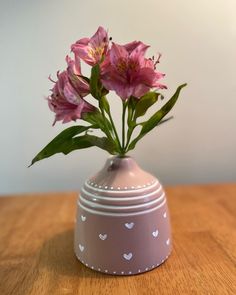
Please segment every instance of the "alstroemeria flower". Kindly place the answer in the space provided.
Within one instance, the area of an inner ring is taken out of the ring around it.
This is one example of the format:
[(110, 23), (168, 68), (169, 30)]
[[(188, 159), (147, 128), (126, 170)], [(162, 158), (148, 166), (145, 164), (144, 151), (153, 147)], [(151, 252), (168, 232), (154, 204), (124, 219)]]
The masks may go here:
[(106, 54), (108, 46), (108, 41), (109, 43), (107, 32), (104, 28), (100, 26), (94, 35), (90, 38), (83, 38), (79, 40), (74, 44), (71, 46), (71, 50), (77, 55), (84, 61), (88, 64), (92, 66), (96, 65), (97, 63), (101, 61), (102, 57)]
[(76, 90), (70, 82), (67, 71), (60, 72), (62, 73), (57, 72), (58, 81), (56, 81), (54, 86), (52, 90), (52, 95), (47, 98), (49, 107), (55, 114), (55, 119), (53, 125), (58, 121), (62, 120), (62, 123), (66, 123), (71, 121), (75, 121), (81, 118), (84, 113), (91, 112), (96, 110), (96, 108), (81, 98), (81, 94)]
[(105, 59), (101, 66), (101, 80), (105, 88), (109, 90), (113, 90), (124, 100), (125, 100), (132, 96), (139, 98), (151, 89), (154, 88), (166, 88), (166, 86), (157, 82), (165, 75), (156, 71), (156, 63), (151, 59), (145, 58), (145, 53), (149, 46), (139, 41), (135, 41), (124, 45), (120, 45), (113, 43), (111, 48), (107, 54)]

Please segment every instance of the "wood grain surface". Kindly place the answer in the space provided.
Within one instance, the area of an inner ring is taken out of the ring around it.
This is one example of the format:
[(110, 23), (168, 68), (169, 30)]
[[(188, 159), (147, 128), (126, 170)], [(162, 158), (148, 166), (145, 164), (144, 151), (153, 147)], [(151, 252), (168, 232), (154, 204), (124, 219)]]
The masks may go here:
[(121, 295), (182, 294), (220, 294), (236, 294), (236, 184), (217, 185), (179, 186), (166, 188), (173, 234), (173, 252), (167, 261), (159, 267), (147, 273), (126, 277), (119, 277), (98, 273), (87, 268), (78, 262), (73, 252), (73, 233), (75, 213), (76, 193), (34, 194), (0, 198), (0, 295), (35, 295), (72, 294)]

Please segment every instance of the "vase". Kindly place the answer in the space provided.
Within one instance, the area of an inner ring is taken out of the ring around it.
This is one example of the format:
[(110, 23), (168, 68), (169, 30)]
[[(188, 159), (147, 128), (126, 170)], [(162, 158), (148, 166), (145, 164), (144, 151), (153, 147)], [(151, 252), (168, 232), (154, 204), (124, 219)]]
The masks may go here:
[(77, 211), (75, 229), (74, 249), (78, 260), (86, 266), (94, 270), (104, 273), (115, 275), (131, 275), (149, 271), (161, 265), (170, 255), (172, 248), (171, 228), (166, 196), (162, 186), (157, 178), (141, 169), (132, 157), (117, 157), (109, 157), (103, 168), (97, 174), (86, 181), (81, 190), (77, 203)]

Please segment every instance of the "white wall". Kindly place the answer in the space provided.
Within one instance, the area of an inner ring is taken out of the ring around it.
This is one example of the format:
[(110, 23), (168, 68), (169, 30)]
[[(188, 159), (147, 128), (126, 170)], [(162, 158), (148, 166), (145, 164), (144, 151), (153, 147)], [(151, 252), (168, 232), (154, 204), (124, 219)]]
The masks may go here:
[[(167, 74), (165, 81), (169, 88), (166, 94), (171, 94), (180, 83), (188, 82), (188, 88), (183, 91), (180, 101), (172, 112), (176, 119), (149, 134), (131, 154), (136, 158), (140, 165), (158, 176), (164, 184), (188, 183), (229, 182), (236, 180), (236, 138), (235, 134), (236, 120), (236, 12), (236, 2), (232, 0), (191, 1), (187, 0), (149, 0), (145, 1), (125, 0), (113, 1), (109, 0), (91, 1), (42, 0), (38, 1), (22, 0), (0, 0), (0, 83), (1, 105), (0, 127), (1, 132), (0, 177), (0, 194), (41, 191), (76, 190), (88, 176), (92, 174), (102, 166), (107, 156), (105, 152), (94, 148), (75, 152), (67, 156), (58, 155), (38, 163), (29, 169), (27, 167), (33, 156), (57, 134), (67, 126), (60, 123), (51, 128), (53, 116), (42, 96), (48, 95), (51, 85), (47, 79), (49, 74), (65, 67), (64, 58), (68, 51), (71, 43), (84, 36), (91, 36), (100, 24), (108, 28), (114, 40), (120, 44), (136, 39), (152, 45), (150, 56), (157, 51), (163, 52), (160, 69)], [(115, 107), (119, 105), (119, 99), (113, 96)], [(119, 115), (116, 111), (115, 117), (119, 120)]]

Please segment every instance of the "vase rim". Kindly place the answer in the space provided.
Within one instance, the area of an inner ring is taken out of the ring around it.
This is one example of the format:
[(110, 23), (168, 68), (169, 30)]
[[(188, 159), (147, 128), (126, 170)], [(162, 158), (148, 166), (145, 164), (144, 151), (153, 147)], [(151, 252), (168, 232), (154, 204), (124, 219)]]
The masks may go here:
[(114, 155), (116, 156), (113, 155), (109, 158), (116, 158), (121, 159), (125, 159), (134, 158), (131, 156), (127, 155), (121, 156), (123, 155)]

